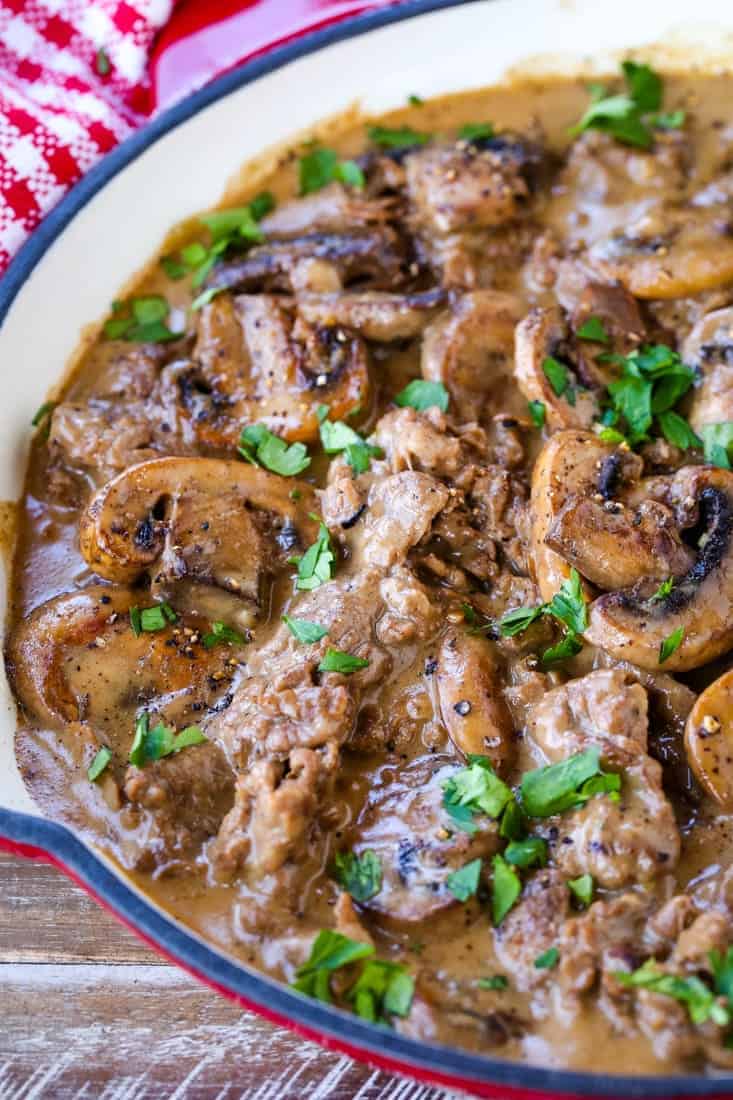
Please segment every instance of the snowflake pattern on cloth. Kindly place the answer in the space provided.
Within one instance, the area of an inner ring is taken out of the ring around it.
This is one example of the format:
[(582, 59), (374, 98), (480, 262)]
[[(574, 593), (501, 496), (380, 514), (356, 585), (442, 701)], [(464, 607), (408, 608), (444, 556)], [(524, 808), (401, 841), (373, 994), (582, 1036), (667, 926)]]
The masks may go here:
[(0, 274), (18, 248), (60, 198), (96, 161), (144, 121), (150, 109), (147, 59), (155, 34), (168, 20), (175, 0), (0, 0)]

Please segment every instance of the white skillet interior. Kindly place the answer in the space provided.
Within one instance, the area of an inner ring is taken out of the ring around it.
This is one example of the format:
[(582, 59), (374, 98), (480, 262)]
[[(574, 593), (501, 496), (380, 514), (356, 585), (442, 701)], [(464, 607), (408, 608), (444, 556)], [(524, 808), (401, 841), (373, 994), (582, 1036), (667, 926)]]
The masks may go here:
[[(31, 416), (63, 373), (83, 327), (103, 315), (122, 284), (151, 257), (172, 224), (216, 203), (240, 164), (357, 101), (369, 112), (401, 105), (412, 91), (425, 97), (495, 83), (511, 67), (534, 55), (547, 55), (546, 68), (558, 69), (558, 54), (566, 57), (571, 72), (579, 60), (606, 55), (654, 42), (686, 41), (700, 49), (733, 40), (733, 4), (726, 0), (613, 0), (480, 0), (380, 28), (314, 52), (228, 94), (164, 135), (118, 174), (82, 208), (48, 250), (18, 293), (0, 333), (0, 360), (5, 378), (5, 398), (0, 407), (0, 499), (13, 500), (20, 494)], [(3, 676), (0, 686), (0, 806), (38, 813), (23, 787), (13, 757), (14, 708)], [(1, 597), (4, 605), (6, 580), (3, 576)]]

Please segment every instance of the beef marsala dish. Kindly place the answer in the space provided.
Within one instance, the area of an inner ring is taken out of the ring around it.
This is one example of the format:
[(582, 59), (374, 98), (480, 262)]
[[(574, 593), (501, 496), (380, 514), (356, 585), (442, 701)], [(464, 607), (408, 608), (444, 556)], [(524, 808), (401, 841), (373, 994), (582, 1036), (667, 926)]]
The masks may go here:
[(17, 536), (7, 662), (21, 712), (16, 755), (36, 803), (111, 855), (149, 896), (223, 950), (314, 997), (408, 1035), (526, 1061), (627, 1072), (733, 1069), (733, 79), (727, 74), (661, 75), (631, 59), (600, 87), (579, 78), (526, 81), (427, 103), (412, 95), (404, 110), (284, 152), (266, 185), (186, 224), (110, 315), (58, 402), (39, 410)]

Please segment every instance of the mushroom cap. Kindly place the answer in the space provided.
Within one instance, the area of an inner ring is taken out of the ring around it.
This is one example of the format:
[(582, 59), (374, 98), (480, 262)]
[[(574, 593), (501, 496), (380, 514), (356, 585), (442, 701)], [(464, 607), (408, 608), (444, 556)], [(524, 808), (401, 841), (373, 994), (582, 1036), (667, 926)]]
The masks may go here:
[(614, 656), (648, 669), (659, 669), (661, 644), (680, 628), (683, 632), (681, 644), (664, 662), (664, 671), (672, 672), (696, 668), (726, 652), (733, 644), (733, 473), (723, 469), (702, 466), (682, 468), (672, 480), (672, 495), (681, 501), (696, 501), (701, 532), (694, 564), (663, 599), (651, 599), (656, 585), (643, 581), (632, 587), (603, 595), (594, 601), (589, 610), (589, 626), (585, 638)]
[(706, 688), (698, 698), (688, 717), (685, 729), (685, 746), (688, 762), (699, 783), (715, 802), (725, 811), (733, 811), (733, 668), (721, 676)]
[(598, 403), (593, 393), (585, 388), (573, 392), (574, 404), (567, 399), (567, 391), (560, 395), (556, 393), (543, 369), (543, 364), (548, 357), (562, 357), (562, 347), (566, 338), (566, 327), (559, 309), (535, 308), (517, 325), (515, 335), (515, 378), (519, 388), (528, 401), (540, 401), (545, 407), (547, 425), (552, 430), (576, 428), (586, 430), (599, 415)]

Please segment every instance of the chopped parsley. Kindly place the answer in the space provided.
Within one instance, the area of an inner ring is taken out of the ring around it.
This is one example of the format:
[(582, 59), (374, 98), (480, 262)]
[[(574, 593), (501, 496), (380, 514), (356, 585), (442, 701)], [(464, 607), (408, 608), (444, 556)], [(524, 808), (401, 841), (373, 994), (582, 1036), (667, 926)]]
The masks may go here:
[(535, 866), (545, 866), (548, 858), (547, 849), (547, 842), (541, 837), (531, 836), (524, 839), (512, 840), (507, 846), (503, 854), (506, 861), (516, 867), (525, 869)]
[(674, 578), (670, 577), (660, 583), (658, 587), (651, 597), (649, 603), (658, 602), (664, 600), (671, 593), (674, 583)]
[[(208, 247), (198, 241), (192, 242), (182, 248), (177, 257), (173, 255), (162, 256), (160, 263), (169, 278), (178, 280), (192, 273), (191, 285), (195, 288), (201, 285), (218, 258), (233, 244), (246, 245), (259, 243), (264, 240), (264, 235), (258, 224), (259, 220), (274, 208), (275, 200), (271, 193), (263, 192), (255, 196), (246, 206), (214, 211), (201, 215), (199, 219), (210, 231), (212, 243)], [(205, 292), (192, 303), (192, 309), (199, 309), (215, 295), (204, 296), (209, 292)]]
[(492, 919), (494, 926), (499, 926), (518, 899), (521, 892), (521, 881), (516, 870), (508, 864), (501, 855), (495, 855), (492, 861), (493, 871), (492, 894)]
[(660, 644), (658, 663), (663, 664), (679, 649), (684, 637), (684, 626), (680, 626), (666, 637)]
[(613, 800), (618, 800), (621, 783), (619, 774), (603, 772), (600, 762), (600, 748), (593, 746), (558, 763), (533, 770), (524, 774), (521, 784), (521, 796), (523, 809), (531, 817), (544, 818), (582, 806), (595, 794), (608, 794)]
[(731, 458), (733, 454), (733, 421), (724, 421), (718, 423), (706, 425), (701, 429), (705, 461), (720, 468), (731, 469)]
[(459, 138), (470, 142), (474, 141), (491, 140), (495, 135), (495, 131), (493, 125), (489, 122), (481, 122), (477, 123), (467, 123), (461, 126), (458, 134)]
[(246, 644), (248, 640), (246, 636), (228, 626), (223, 621), (214, 621), (211, 626), (211, 631), (203, 635), (202, 642), (205, 648), (210, 649), (219, 644)]
[(115, 302), (112, 307), (113, 317), (104, 323), (104, 335), (109, 339), (119, 339), (131, 342), (151, 342), (155, 343), (166, 342), (180, 338), (183, 332), (173, 333), (166, 323), (170, 309), (167, 301), (158, 294), (144, 297), (133, 298), (126, 302)]
[(413, 93), (408, 96), (407, 101), (410, 106), (420, 106), (424, 105), (424, 100), (418, 95)]
[(601, 319), (596, 316), (590, 316), (576, 331), (575, 335), (579, 339), (598, 343), (607, 344), (610, 342), (610, 337)]
[(392, 128), (376, 125), (368, 127), (367, 132), (369, 140), (382, 148), (399, 148), (427, 144), (432, 138), (433, 134), (415, 130), (408, 126)]
[(313, 644), (319, 641), (323, 638), (328, 635), (328, 628), (324, 627), (317, 623), (308, 620), (292, 617), (286, 614), (282, 616), (282, 620), (299, 643), (304, 644)]
[(554, 946), (537, 956), (534, 962), (535, 969), (554, 969), (558, 964), (560, 957), (560, 953), (557, 947)]
[(313, 149), (299, 159), (299, 186), (301, 195), (305, 195), (318, 191), (330, 183), (339, 182), (358, 189), (363, 189), (365, 182), (364, 174), (355, 160), (340, 160), (338, 154), (330, 148), (318, 147)]
[(289, 445), (278, 436), (268, 430), (265, 425), (259, 423), (247, 426), (241, 431), (238, 452), (245, 460), (255, 465), (261, 466), (281, 476), (290, 477), (300, 474), (311, 464), (306, 445), (298, 441)]
[(321, 520), (319, 526), (319, 533), (316, 540), (301, 557), (290, 559), (291, 564), (297, 564), (298, 568), (296, 588), (302, 591), (310, 591), (318, 587), (332, 578), (335, 566), (335, 557), (329, 532)]
[(658, 419), (658, 424), (666, 440), (672, 445), (684, 450), (703, 447), (702, 441), (684, 418), (672, 410), (660, 412)]
[(332, 973), (359, 962), (364, 963), (361, 973), (344, 996), (357, 1015), (373, 1022), (389, 1024), (391, 1016), (406, 1017), (410, 1010), (414, 993), (414, 981), (402, 965), (374, 958), (374, 947), (370, 944), (359, 942), (332, 930), (322, 930), (315, 939), (308, 961), (297, 970), (293, 988), (304, 994), (330, 1004), (333, 999), (330, 983)]
[(476, 814), (484, 814), (497, 820), (512, 797), (512, 791), (496, 774), (490, 761), (487, 757), (472, 754), (468, 756), (469, 766), (459, 770), (443, 782), (443, 807), (453, 821), (461, 830), (471, 834), (478, 831), (473, 819)]
[(588, 625), (587, 608), (580, 577), (576, 569), (572, 568), (569, 576), (550, 602), (531, 608), (517, 608), (508, 612), (499, 620), (498, 627), (500, 634), (505, 637), (512, 637), (524, 632), (530, 625), (544, 616), (548, 615), (564, 625), (566, 633), (561, 642), (543, 652), (542, 659), (544, 664), (554, 663), (571, 657), (578, 653), (582, 647), (579, 636), (586, 630)]
[(627, 59), (621, 66), (627, 88), (626, 93), (607, 95), (604, 86), (594, 85), (591, 90), (591, 103), (580, 121), (570, 132), (575, 135), (589, 129), (596, 129), (606, 132), (621, 143), (647, 149), (653, 144), (653, 127), (668, 129), (675, 128), (684, 124), (685, 116), (683, 111), (665, 113), (660, 111), (663, 91), (661, 77), (647, 65)]
[(486, 978), (477, 979), (477, 988), (490, 991), (502, 991), (507, 989), (509, 985), (508, 978), (504, 975), (499, 974)]
[(594, 881), (592, 875), (586, 873), (574, 879), (568, 880), (567, 885), (570, 890), (581, 906), (586, 907), (590, 905), (592, 900), (594, 888)]
[(212, 301), (214, 297), (223, 292), (225, 288), (212, 286), (201, 292), (191, 303), (191, 309), (194, 313), (199, 310)]
[(534, 426), (540, 429), (544, 427), (546, 419), (546, 407), (544, 403), (537, 400), (528, 402), (529, 413)]
[(381, 457), (383, 453), (381, 449), (366, 442), (361, 435), (343, 421), (332, 421), (328, 419), (326, 406), (320, 406), (319, 411), (319, 426), (321, 442), (325, 452), (329, 454), (343, 453), (346, 460), (357, 475), (367, 471), (372, 457)]
[(369, 665), (369, 660), (355, 656), (334, 648), (328, 647), (324, 656), (317, 667), (318, 672), (333, 672), (350, 675), (359, 670), (365, 668)]
[(365, 850), (361, 856), (351, 852), (337, 852), (334, 861), (336, 878), (340, 885), (359, 903), (366, 901), (380, 892), (382, 881), (382, 871), (380, 859), (373, 850)]
[(112, 759), (112, 753), (109, 748), (103, 745), (97, 752), (87, 772), (88, 777), (91, 782), (95, 782), (103, 773)]
[(478, 858), (468, 863), (448, 876), (446, 880), (447, 888), (459, 902), (464, 902), (477, 893), (482, 864), (482, 860)]
[(57, 406), (57, 402), (53, 401), (47, 401), (40, 406), (34, 415), (31, 421), (31, 427), (38, 427), (44, 424), (47, 429), (49, 425), (46, 423)]
[(137, 638), (144, 632), (156, 632), (164, 629), (169, 625), (177, 621), (178, 616), (168, 602), (164, 601), (162, 603), (146, 608), (141, 609), (136, 606), (131, 607), (129, 611), (131, 627)]
[(689, 390), (694, 380), (694, 370), (683, 362), (678, 354), (665, 345), (646, 345), (624, 356), (604, 352), (604, 360), (621, 367), (621, 375), (607, 386), (610, 404), (605, 421), (608, 425), (622, 429), (625, 420), (625, 436), (631, 446), (649, 439), (649, 432), (653, 425), (674, 445), (685, 448), (701, 446), (701, 442), (683, 418), (677, 413), (672, 414), (672, 408)]
[(420, 411), (424, 411), (432, 407), (438, 407), (442, 412), (446, 412), (449, 404), (449, 394), (445, 386), (439, 382), (433, 382), (421, 379), (414, 379), (394, 398), (394, 403), (402, 408), (408, 406)]
[(714, 968), (715, 989), (711, 989), (698, 975), (685, 977), (664, 973), (655, 959), (649, 959), (635, 972), (615, 971), (612, 975), (623, 985), (633, 988), (642, 988), (668, 996), (685, 1004), (692, 1022), (698, 1025), (710, 1019), (719, 1026), (726, 1027), (731, 1023), (731, 1005), (722, 1003), (718, 998), (724, 996), (730, 1001), (729, 990), (729, 973), (730, 957), (725, 968), (715, 972), (716, 962), (711, 958)]
[(569, 384), (569, 370), (567, 366), (550, 355), (543, 360), (542, 369), (549, 382), (552, 389), (556, 396), (560, 397), (567, 391)]
[(143, 713), (137, 720), (134, 739), (129, 754), (129, 762), (138, 767), (142, 767), (147, 763), (178, 752), (187, 747), (205, 742), (206, 738), (198, 726), (189, 726), (177, 734), (174, 729), (159, 722), (150, 730), (148, 713)]

